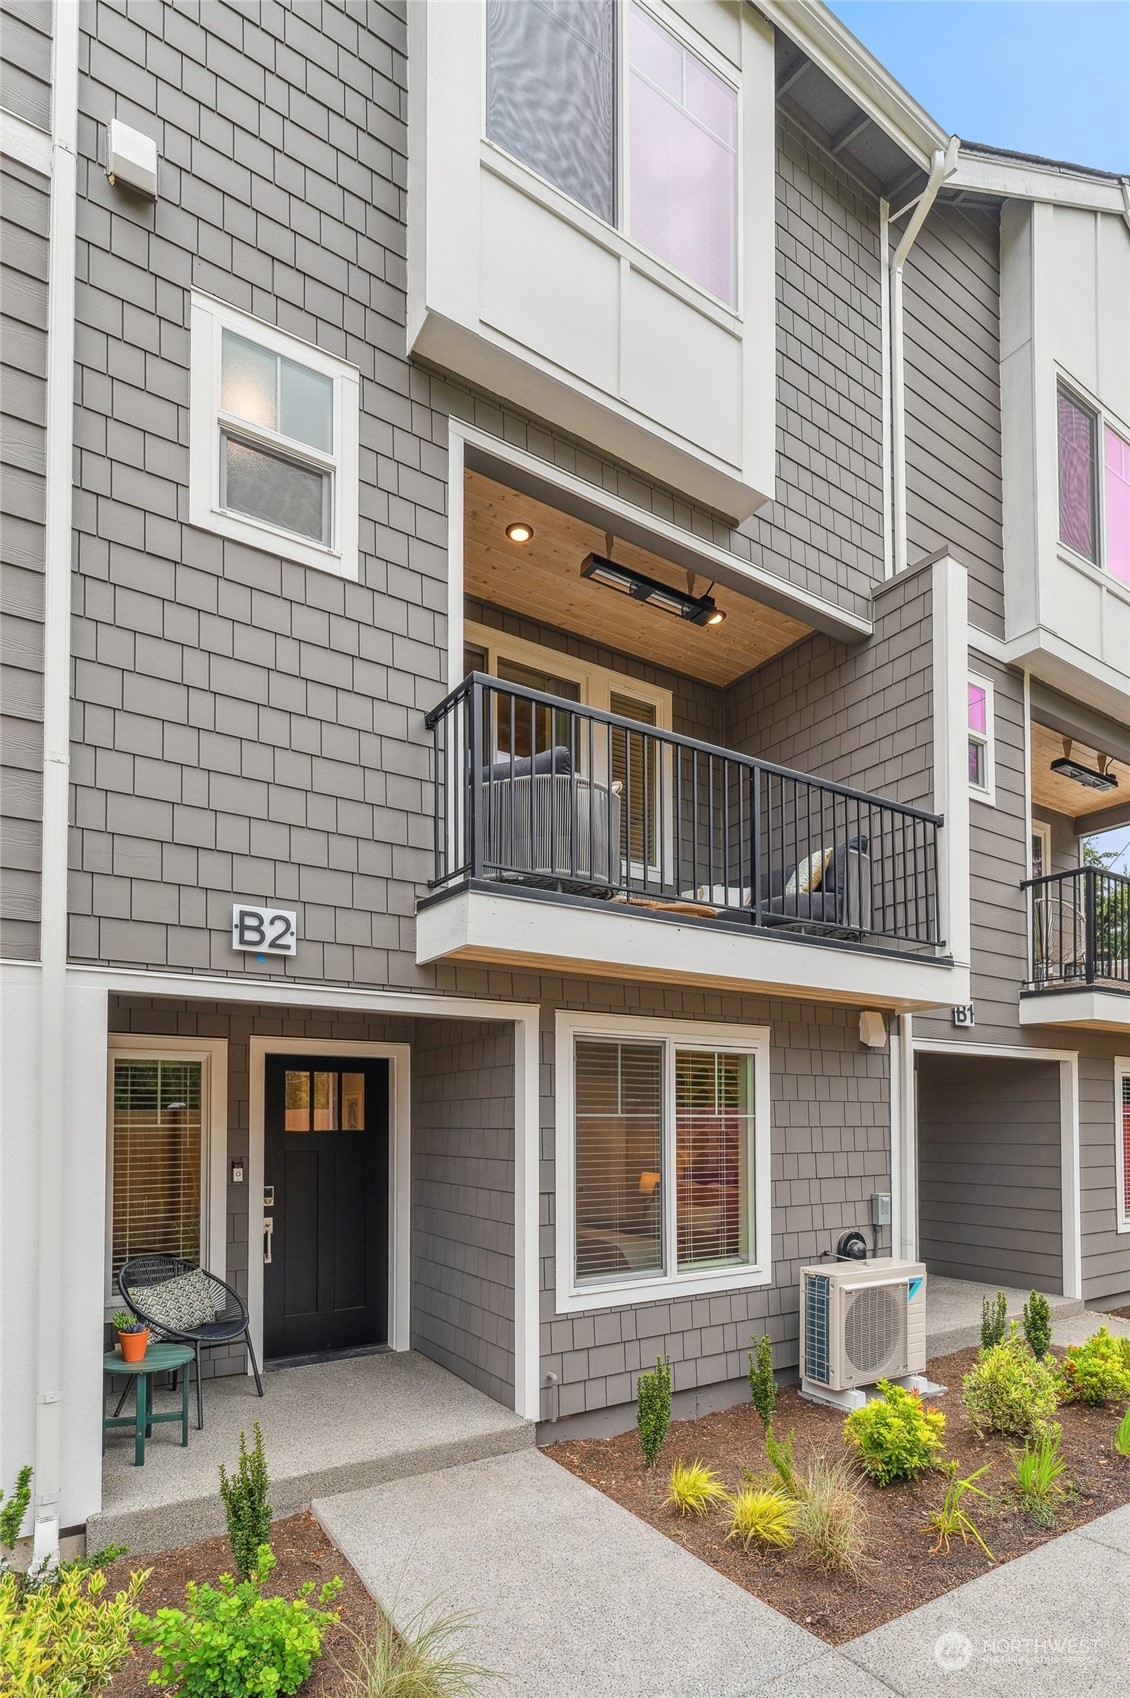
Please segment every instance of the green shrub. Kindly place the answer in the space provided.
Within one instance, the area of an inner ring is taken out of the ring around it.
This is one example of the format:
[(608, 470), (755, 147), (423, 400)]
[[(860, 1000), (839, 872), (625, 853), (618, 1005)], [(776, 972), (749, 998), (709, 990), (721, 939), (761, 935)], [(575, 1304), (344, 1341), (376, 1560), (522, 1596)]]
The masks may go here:
[(233, 1477), (228, 1476), (222, 1463), (219, 1468), (221, 1496), (224, 1504), (229, 1538), (237, 1571), (243, 1580), (249, 1580), (258, 1567), (258, 1552), (270, 1539), (271, 1508), (267, 1501), (269, 1484), (260, 1425), (257, 1420), (254, 1424), (255, 1443), (251, 1452), (247, 1450), (245, 1432), (240, 1432), (238, 1473)]
[(1116, 1430), (1113, 1442), (1116, 1452), (1125, 1457), (1130, 1457), (1130, 1407), (1129, 1405)]
[(654, 1371), (640, 1373), (637, 1380), (637, 1424), (640, 1442), (648, 1469), (653, 1466), (658, 1458), (669, 1426), (671, 1409), (672, 1381), (669, 1356), (658, 1357)]
[(46, 1585), (26, 1586), (11, 1570), (0, 1576), (0, 1691), (8, 1698), (84, 1698), (105, 1690), (131, 1653), (130, 1632), (137, 1601), (149, 1571), (134, 1573), (127, 1588), (110, 1597), (105, 1596), (106, 1575), (73, 1564)]
[(504, 1678), (498, 1672), (478, 1665), (466, 1653), (466, 1642), (477, 1618), (470, 1612), (445, 1610), (428, 1601), (396, 1630), (383, 1613), (367, 1637), (353, 1636), (354, 1667), (340, 1672), (333, 1685), (334, 1698), (476, 1698), (486, 1683)]
[[(11, 1553), (16, 1545), (31, 1498), (32, 1466), (26, 1465), (19, 1470), (15, 1486), (8, 1501), (4, 1504), (4, 1493), (0, 1491), (0, 1545), (0, 1553), (6, 1551)], [(5, 1565), (5, 1559), (0, 1555), (0, 1569)]]
[(982, 1306), (981, 1349), (989, 1349), (1003, 1342), (1006, 1332), (1007, 1301), (1004, 1291), (998, 1290), (995, 1298), (984, 1297)]
[(854, 1446), (861, 1462), (878, 1484), (884, 1486), (899, 1478), (914, 1478), (936, 1463), (942, 1449), (945, 1420), (943, 1412), (924, 1407), (919, 1394), (885, 1380), (878, 1383), (879, 1396), (848, 1415), (844, 1424), (844, 1438)]
[(672, 1467), (669, 1492), (664, 1505), (677, 1509), (681, 1515), (692, 1514), (702, 1516), (714, 1505), (725, 1500), (728, 1494), (717, 1474), (700, 1460), (689, 1463), (677, 1460)]
[(992, 1561), (996, 1560), (981, 1534), (970, 1512), (964, 1508), (964, 1499), (969, 1493), (988, 1500), (989, 1494), (974, 1483), (990, 1469), (987, 1463), (964, 1479), (957, 1478), (957, 1464), (952, 1462), (949, 1466), (950, 1478), (942, 1508), (933, 1515), (925, 1531), (934, 1531), (937, 1536), (932, 1555), (943, 1551), (948, 1554), (952, 1537), (957, 1536), (967, 1545), (971, 1537)]
[(822, 1454), (813, 1458), (806, 1476), (803, 1494), (796, 1502), (794, 1514), (794, 1536), (808, 1563), (827, 1572), (839, 1572), (857, 1576), (865, 1565), (868, 1520), (859, 1489), (858, 1476), (843, 1457), (832, 1463)]
[(1047, 1356), (1051, 1342), (1051, 1309), (1047, 1298), (1034, 1289), (1023, 1309), (1023, 1327), (1024, 1335), (1033, 1354), (1039, 1361)]
[(766, 1451), (772, 1469), (787, 1493), (793, 1497), (799, 1497), (804, 1489), (804, 1484), (796, 1477), (793, 1458), (795, 1435), (791, 1430), (785, 1441), (778, 1441), (771, 1426), (768, 1426), (765, 1435)]
[(1130, 1338), (1113, 1337), (1104, 1325), (1081, 1346), (1068, 1346), (1060, 1366), (1060, 1395), (1063, 1401), (1078, 1401), (1094, 1406), (1121, 1402), (1130, 1397)]
[(1065, 1476), (1066, 1464), (1060, 1446), (1061, 1429), (1059, 1423), (1053, 1422), (1034, 1438), (1027, 1440), (1022, 1451), (1013, 1451), (1012, 1492), (1022, 1507), (1043, 1525), (1053, 1520), (1057, 1503), (1073, 1489)]
[(729, 1528), (726, 1539), (737, 1539), (748, 1549), (752, 1543), (785, 1548), (792, 1543), (796, 1504), (779, 1490), (747, 1485), (729, 1500)]
[(751, 1400), (766, 1431), (771, 1427), (777, 1392), (777, 1388), (773, 1370), (771, 1341), (768, 1335), (762, 1335), (748, 1354), (748, 1378)]
[(963, 1380), (963, 1398), (974, 1430), (980, 1435), (992, 1432), (1022, 1436), (1039, 1433), (1053, 1421), (1057, 1405), (1057, 1384), (1054, 1363), (1050, 1360), (1040, 1361), (1033, 1356), (1014, 1324), (1009, 1336), (1001, 1343), (982, 1351), (974, 1368)]
[(280, 1596), (264, 1597), (261, 1589), (276, 1563), (269, 1546), (261, 1545), (253, 1575), (237, 1584), (231, 1575), (221, 1575), (218, 1589), (207, 1584), (187, 1583), (185, 1610), (160, 1608), (153, 1617), (135, 1614), (132, 1625), (137, 1642), (152, 1649), (157, 1661), (156, 1680), (172, 1686), (186, 1698), (276, 1698), (296, 1692), (320, 1654), (324, 1631), (338, 1616), (325, 1609), (343, 1585), (337, 1577), (322, 1586), (315, 1608), (310, 1601), (315, 1583), (306, 1582), (293, 1602)]

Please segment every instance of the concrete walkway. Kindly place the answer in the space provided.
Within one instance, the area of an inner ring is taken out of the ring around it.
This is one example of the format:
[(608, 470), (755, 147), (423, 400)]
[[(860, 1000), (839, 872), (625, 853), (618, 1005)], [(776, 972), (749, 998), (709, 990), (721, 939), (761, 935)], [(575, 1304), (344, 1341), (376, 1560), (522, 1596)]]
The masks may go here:
[(472, 1610), (477, 1618), (471, 1651), (478, 1661), (509, 1674), (505, 1698), (891, 1698), (1129, 1698), (1130, 1682), (1130, 1509), (1118, 1510), (841, 1647), (832, 1649), (535, 1450), (315, 1502), (313, 1511), (387, 1612), (401, 1625), (429, 1600)]

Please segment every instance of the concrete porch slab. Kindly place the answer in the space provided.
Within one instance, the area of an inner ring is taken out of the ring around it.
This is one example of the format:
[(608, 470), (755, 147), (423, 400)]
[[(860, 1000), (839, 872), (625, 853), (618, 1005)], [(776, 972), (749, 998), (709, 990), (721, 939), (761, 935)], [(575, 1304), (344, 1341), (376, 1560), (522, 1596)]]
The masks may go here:
[[(276, 1518), (304, 1508), (317, 1498), (533, 1446), (535, 1427), (427, 1358), (410, 1352), (372, 1355), (265, 1373), (263, 1399), (257, 1397), (252, 1379), (241, 1376), (205, 1381), (205, 1428), (191, 1426), (187, 1450), (179, 1445), (179, 1427), (172, 1423), (154, 1428), (143, 1468), (133, 1467), (133, 1436), (128, 1430), (110, 1432), (103, 1467), (103, 1508), (87, 1522), (87, 1550), (92, 1553), (115, 1541), (127, 1544), (132, 1552), (156, 1551), (209, 1537), (226, 1530), (218, 1489), (218, 1463), (235, 1468), (241, 1428), (251, 1437), (255, 1420), (262, 1424), (270, 1482), (270, 1502)], [(172, 1402), (174, 1393), (157, 1391), (158, 1407)]]
[[(799, 1668), (827, 1650), (823, 1643), (540, 1453), (527, 1451), (314, 1503), (314, 1513), (384, 1608), (400, 1626), (427, 1602), (470, 1609), (478, 1619), (469, 1654), (509, 1676), (506, 1698), (744, 1698), (763, 1689), (775, 1675)], [(859, 1693), (877, 1691), (860, 1678)]]
[[(930, 1358), (980, 1344), (982, 1302), (985, 1297), (995, 1298), (998, 1289), (1005, 1289), (1008, 1318), (1020, 1320), (1031, 1289), (1001, 1288), (997, 1286), (930, 1275), (927, 1281), (927, 1353)], [(1083, 1300), (1048, 1294), (1054, 1325), (1059, 1321), (1083, 1313)]]

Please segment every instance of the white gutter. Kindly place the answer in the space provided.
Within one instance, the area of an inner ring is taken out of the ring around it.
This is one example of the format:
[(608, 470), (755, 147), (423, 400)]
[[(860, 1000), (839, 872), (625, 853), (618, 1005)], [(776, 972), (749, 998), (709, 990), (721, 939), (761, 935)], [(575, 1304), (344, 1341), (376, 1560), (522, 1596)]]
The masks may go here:
[(913, 202), (888, 217), (890, 222), (896, 222), (909, 211), (911, 216), (903, 235), (889, 261), (890, 375), (891, 490), (888, 506), (892, 515), (893, 545), (892, 569), (895, 574), (907, 566), (906, 477), (903, 296), (903, 267), (944, 181), (956, 168), (959, 139), (951, 135), (947, 149), (933, 151), (927, 183), (921, 193)]
[(72, 0), (55, 0), (53, 24), (52, 130), (45, 449), (44, 693), (39, 1070), (36, 1321), (37, 1331), (34, 1443), (34, 1564), (58, 1562), (62, 1480), (63, 1274), (65, 1247), (63, 1224), (63, 1147), (66, 1005), (73, 439), (79, 24), (79, 6)]

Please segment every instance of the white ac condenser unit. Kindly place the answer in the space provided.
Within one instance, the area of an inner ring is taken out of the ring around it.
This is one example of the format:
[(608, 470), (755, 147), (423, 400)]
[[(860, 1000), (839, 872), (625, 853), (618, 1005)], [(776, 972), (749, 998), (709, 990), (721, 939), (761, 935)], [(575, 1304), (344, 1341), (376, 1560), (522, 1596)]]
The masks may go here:
[(802, 1385), (831, 1392), (849, 1392), (884, 1379), (896, 1380), (924, 1373), (926, 1365), (926, 1268), (922, 1263), (888, 1258), (808, 1266), (801, 1269), (800, 1314), (800, 1361)]

